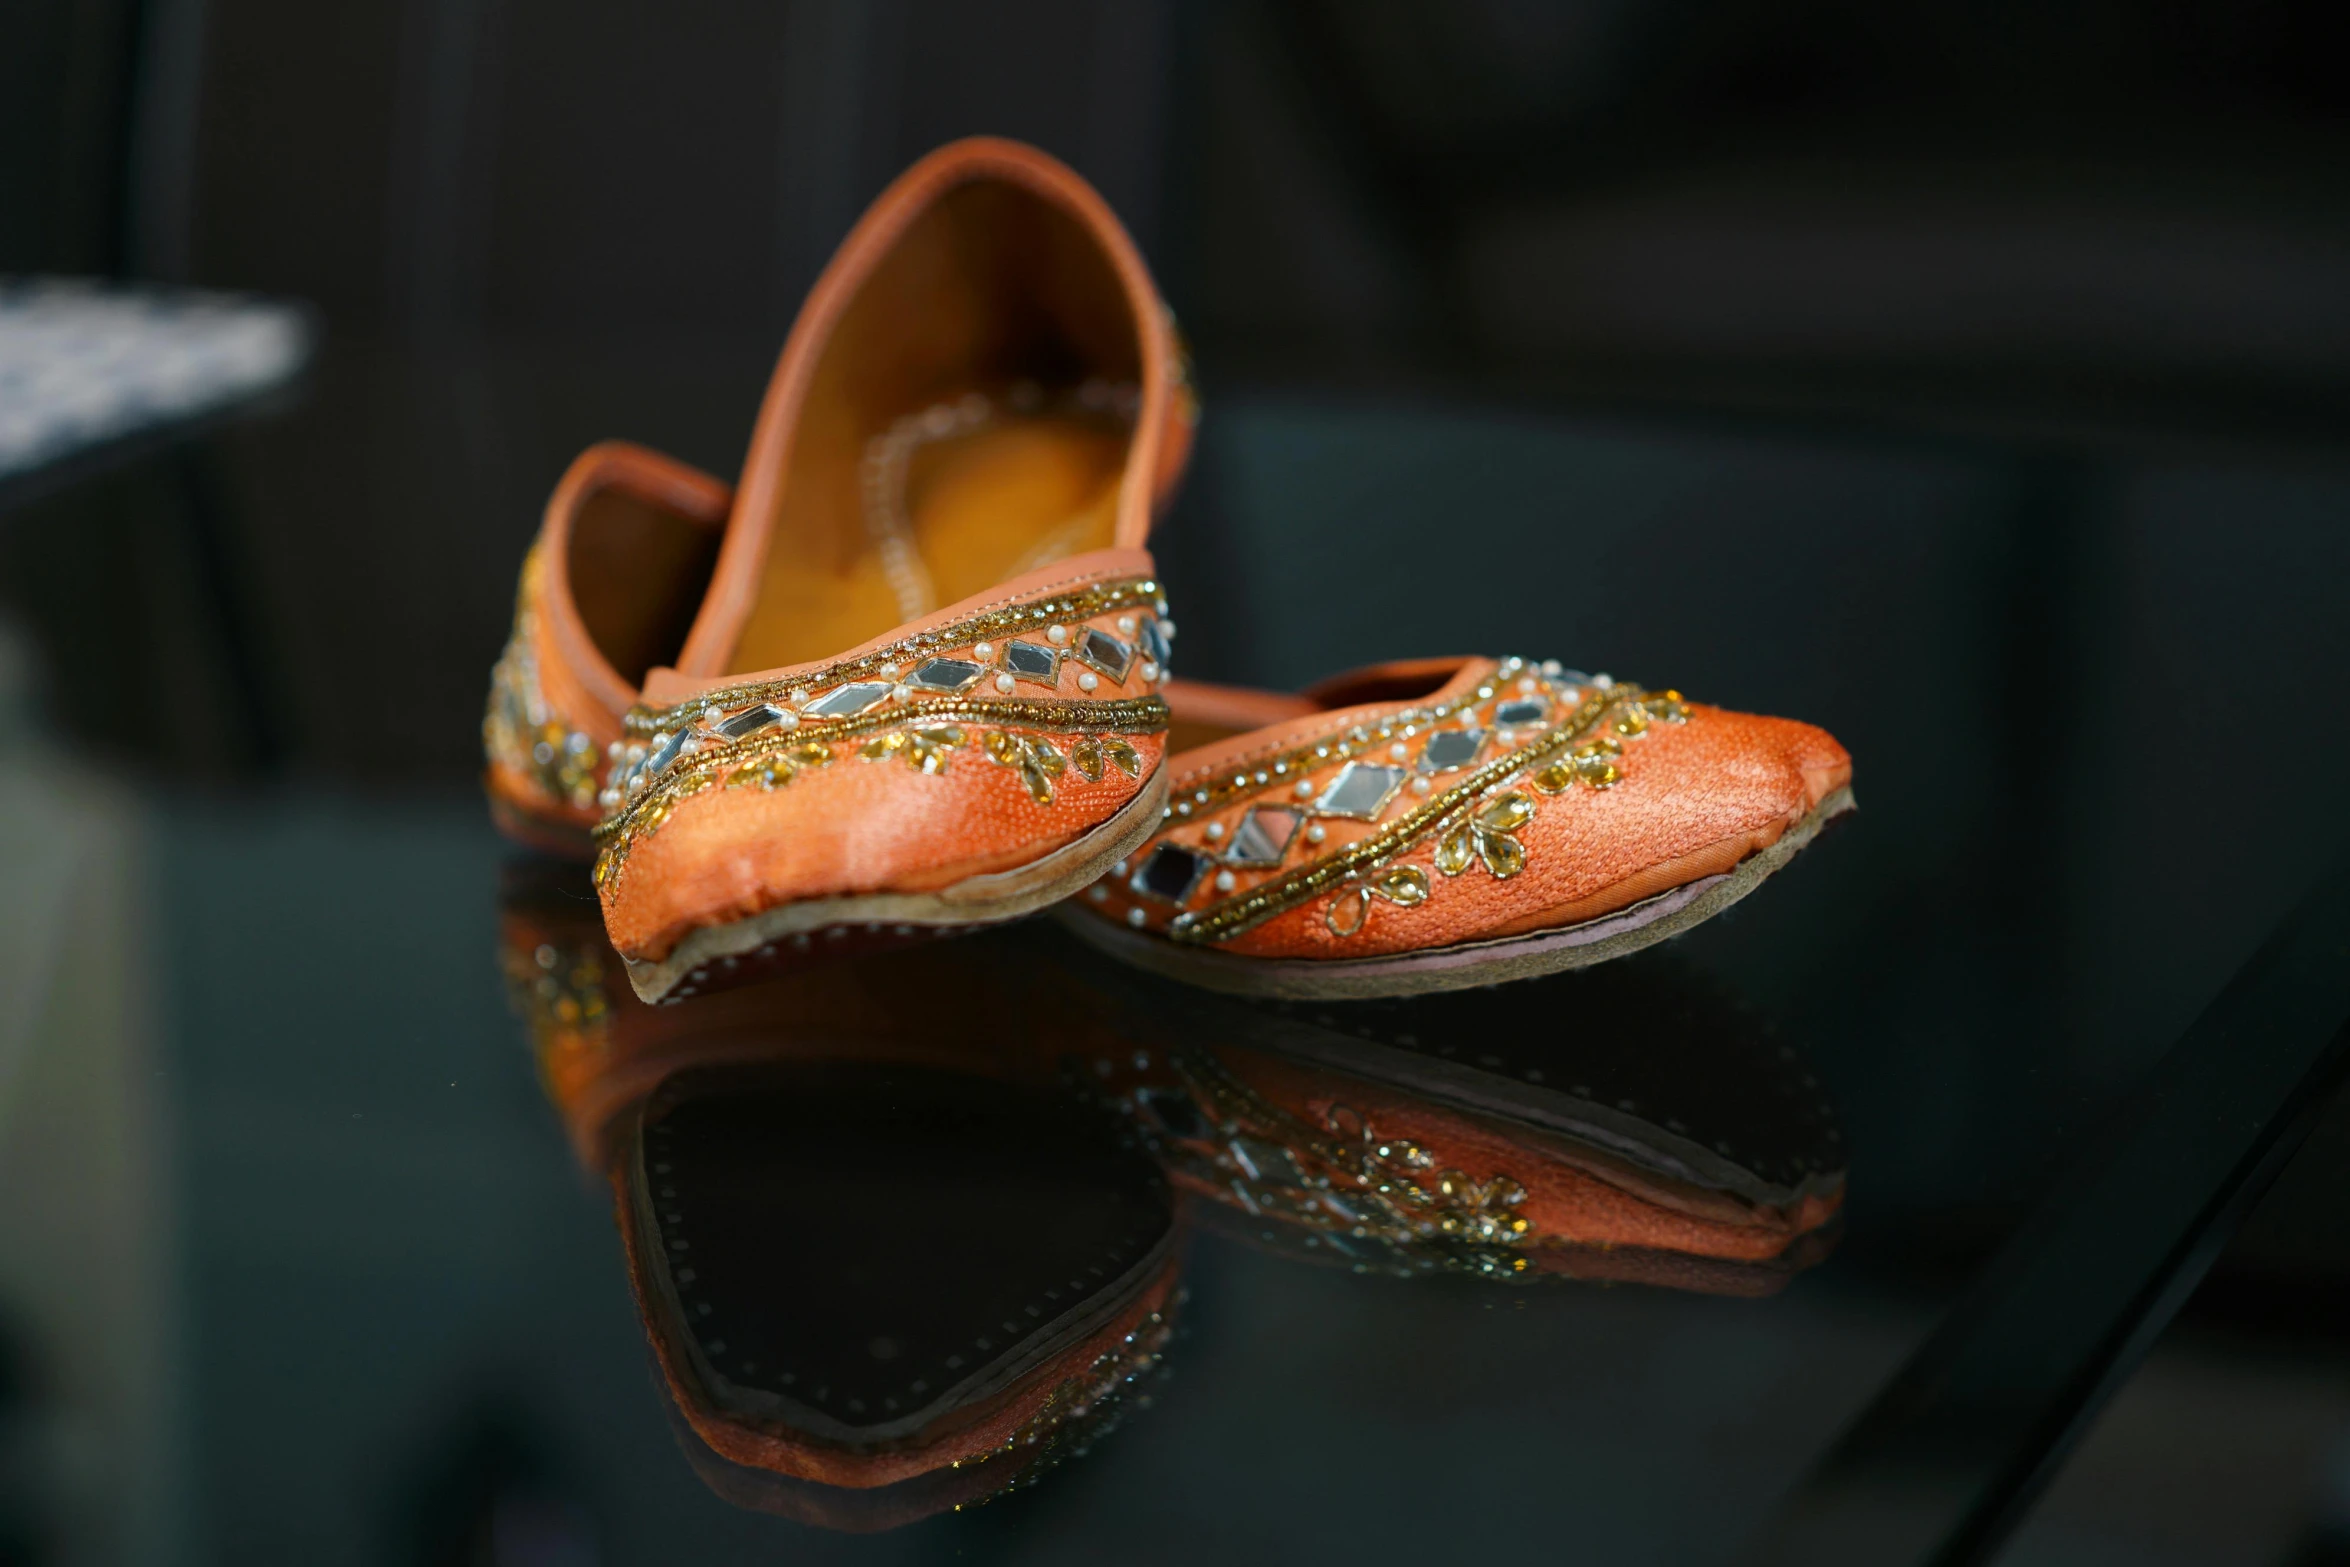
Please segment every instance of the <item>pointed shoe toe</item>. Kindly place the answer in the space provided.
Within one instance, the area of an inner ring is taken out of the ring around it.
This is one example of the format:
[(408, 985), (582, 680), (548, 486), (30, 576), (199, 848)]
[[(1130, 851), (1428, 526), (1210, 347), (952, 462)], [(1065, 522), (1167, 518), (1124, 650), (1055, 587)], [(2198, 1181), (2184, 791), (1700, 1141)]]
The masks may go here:
[(1087, 938), (1136, 963), (1219, 990), (1300, 997), (1392, 996), (1465, 988), (1600, 962), (1677, 934), (1742, 898), (1852, 804), (1849, 757), (1830, 735), (1804, 723), (1730, 712), (1661, 692), (1522, 660), (1452, 659), (1366, 669), (1294, 698), (1180, 685), (1169, 691), (1177, 731), (1190, 740), (1253, 722), (1260, 726), (1195, 744), (1169, 761), (1174, 805), (1150, 846), (1074, 904), (1068, 922)]

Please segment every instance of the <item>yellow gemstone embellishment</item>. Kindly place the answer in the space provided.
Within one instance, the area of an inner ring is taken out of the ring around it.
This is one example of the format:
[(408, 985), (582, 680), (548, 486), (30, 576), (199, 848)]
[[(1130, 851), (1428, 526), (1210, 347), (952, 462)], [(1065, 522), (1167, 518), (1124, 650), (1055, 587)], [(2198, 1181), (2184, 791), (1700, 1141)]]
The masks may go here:
[(1530, 780), (1539, 792), (1554, 795), (1564, 792), (1579, 781), (1595, 789), (1609, 788), (1622, 779), (1624, 772), (1618, 761), (1623, 751), (1621, 743), (1611, 738), (1604, 738), (1578, 748), (1568, 756), (1534, 773)]
[(928, 776), (944, 771), (948, 761), (948, 751), (964, 744), (964, 734), (958, 725), (921, 727), (886, 733), (866, 742), (858, 754), (866, 761), (880, 761), (903, 753), (910, 767)]
[(1376, 899), (1407, 908), (1424, 903), (1430, 895), (1431, 885), (1425, 873), (1412, 865), (1388, 870), (1366, 880), (1352, 883), (1339, 894), (1325, 912), (1325, 923), (1335, 936), (1348, 937), (1358, 933), (1367, 921), (1372, 901)]
[[(786, 785), (804, 768), (823, 766), (832, 760), (831, 748), (815, 742), (803, 742), (757, 759), (737, 769), (727, 781), (729, 788), (755, 787), (770, 790)], [(651, 829), (641, 821), (632, 825), (639, 837)]]
[(1122, 738), (1086, 736), (1073, 743), (1070, 759), (1082, 776), (1089, 781), (1097, 781), (1104, 775), (1105, 763), (1115, 766), (1129, 777), (1138, 777), (1141, 769), (1141, 758), (1133, 746)]
[(1050, 741), (996, 730), (987, 736), (983, 746), (993, 761), (1018, 771), (1032, 798), (1040, 805), (1049, 805), (1053, 799), (1052, 781), (1066, 771), (1067, 761)]
[(1473, 861), (1482, 861), (1487, 871), (1499, 880), (1516, 876), (1526, 865), (1526, 851), (1514, 834), (1532, 819), (1535, 805), (1523, 795), (1512, 790), (1484, 804), (1460, 827), (1445, 837), (1436, 854), (1437, 868), (1449, 877), (1465, 872)]

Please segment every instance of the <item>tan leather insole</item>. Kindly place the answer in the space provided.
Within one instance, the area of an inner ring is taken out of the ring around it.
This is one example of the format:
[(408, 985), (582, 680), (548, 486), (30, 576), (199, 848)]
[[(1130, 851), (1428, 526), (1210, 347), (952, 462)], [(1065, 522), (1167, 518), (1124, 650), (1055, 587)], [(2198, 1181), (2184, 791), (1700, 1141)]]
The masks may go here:
[[(917, 451), (905, 475), (902, 518), (929, 589), (919, 609), (904, 603), (881, 550), (862, 548), (835, 566), (801, 557), (770, 558), (757, 607), (742, 634), (733, 662), (736, 669), (753, 670), (823, 660), (880, 635), (910, 618), (978, 594), (998, 582), (1061, 557), (1109, 547), (1113, 541), (1118, 490), (1131, 436), (1123, 421), (1081, 414), (1048, 413), (1025, 417), (1006, 416), (979, 430), (930, 442)], [(864, 536), (872, 527), (870, 497), (841, 496), (868, 514), (850, 521), (843, 533)]]

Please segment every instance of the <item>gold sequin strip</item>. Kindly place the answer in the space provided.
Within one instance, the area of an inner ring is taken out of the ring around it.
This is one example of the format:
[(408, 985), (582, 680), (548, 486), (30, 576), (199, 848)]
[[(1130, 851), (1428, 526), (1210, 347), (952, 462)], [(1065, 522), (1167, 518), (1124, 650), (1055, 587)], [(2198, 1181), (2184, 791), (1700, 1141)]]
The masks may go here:
[[(1230, 939), (1346, 883), (1363, 871), (1398, 854), (1425, 837), (1459, 826), (1484, 792), (1523, 771), (1537, 768), (1590, 736), (1612, 718), (1640, 713), (1650, 694), (1638, 686), (1620, 683), (1587, 699), (1571, 716), (1537, 739), (1476, 769), (1459, 783), (1403, 815), (1388, 826), (1327, 857), (1171, 922), (1167, 934), (1180, 943), (1203, 945)], [(1330, 757), (1318, 757), (1310, 746), (1302, 752), (1311, 764), (1325, 764), (1343, 754), (1333, 745)], [(1227, 798), (1238, 790), (1226, 784), (1215, 797)]]
[(1152, 734), (1166, 729), (1170, 718), (1164, 698), (1153, 695), (1104, 701), (1045, 699), (952, 697), (904, 702), (837, 720), (804, 720), (795, 728), (772, 727), (744, 739), (710, 747), (673, 766), (668, 775), (620, 813), (597, 826), (598, 838), (618, 836), (658, 804), (672, 806), (684, 795), (700, 791), (736, 765), (802, 745), (832, 743), (881, 730), (958, 718), (983, 721), (1009, 728), (1092, 734)]
[(482, 729), (484, 748), (489, 759), (531, 779), (548, 797), (583, 810), (594, 805), (604, 758), (590, 736), (568, 724), (545, 699), (535, 654), (536, 601), (542, 565), (542, 549), (534, 542), (521, 569), (511, 636), (494, 668)]
[[(1335, 762), (1369, 757), (1371, 752), (1409, 728), (1424, 732), (1496, 698), (1509, 699), (1500, 684), (1510, 676), (1505, 665), (1459, 699), (1426, 707), (1410, 707), (1380, 716), (1375, 723), (1336, 727), (1316, 739), (1303, 741), (1288, 750), (1247, 764), (1230, 775), (1187, 787), (1181, 784), (1170, 810), (1175, 818), (1210, 814), (1234, 798)], [(1601, 691), (1597, 700), (1637, 688), (1624, 685)]]
[(595, 866), (595, 885), (611, 886), (638, 841), (656, 831), (683, 800), (717, 785), (741, 769), (779, 758), (778, 779), (788, 779), (800, 764), (787, 754), (811, 747), (829, 763), (831, 743), (886, 729), (956, 718), (983, 720), (1004, 727), (1090, 734), (1153, 734), (1165, 731), (1169, 716), (1165, 700), (1152, 695), (1104, 701), (1004, 698), (945, 698), (894, 703), (883, 709), (836, 720), (808, 721), (794, 729), (775, 728), (701, 752), (673, 766), (666, 777), (618, 814), (597, 825), (593, 834), (600, 847)]
[(1127, 609), (1156, 605), (1162, 587), (1155, 578), (1133, 578), (1104, 583), (988, 611), (853, 659), (787, 677), (701, 693), (665, 709), (635, 708), (623, 722), (629, 736), (640, 739), (694, 720), (708, 706), (734, 707), (785, 697), (795, 690), (819, 691), (862, 680), (892, 678), (883, 674), (883, 666), (943, 655), (980, 641), (995, 641), (1059, 624), (1073, 624)]

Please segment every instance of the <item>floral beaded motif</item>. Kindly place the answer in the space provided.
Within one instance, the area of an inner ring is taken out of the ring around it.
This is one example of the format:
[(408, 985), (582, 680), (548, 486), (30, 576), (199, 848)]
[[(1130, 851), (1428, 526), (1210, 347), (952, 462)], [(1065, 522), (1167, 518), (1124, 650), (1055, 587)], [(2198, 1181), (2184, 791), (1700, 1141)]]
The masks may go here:
[[(1447, 701), (1408, 706), (1254, 760), (1229, 775), (1195, 781), (1179, 792), (1153, 854), (1179, 850), (1201, 869), (1184, 880), (1163, 934), (1187, 945), (1221, 943), (1302, 904), (1322, 901), (1323, 923), (1341, 941), (1362, 932), (1378, 909), (1410, 910), (1428, 904), (1438, 886), (1421, 867), (1394, 862), (1433, 839), (1433, 869), (1449, 880), (1477, 869), (1502, 881), (1521, 874), (1532, 854), (1521, 836), (1547, 798), (1575, 788), (1609, 789), (1625, 777), (1625, 744), (1656, 725), (1686, 722), (1689, 711), (1678, 691), (1652, 691), (1558, 666), (1509, 658), (1471, 689)], [(1257, 834), (1236, 832), (1227, 846), (1221, 813), (1246, 802), (1247, 814), (1269, 811), (1318, 819), (1267, 856)], [(1333, 824), (1369, 823), (1371, 831), (1289, 864), (1291, 845), (1325, 843)], [(1205, 818), (1202, 843), (1170, 835)], [(1220, 895), (1192, 908), (1192, 895), (1208, 885)], [(1244, 886), (1243, 872), (1271, 872)]]
[[(1056, 782), (1071, 766), (1090, 783), (1115, 770), (1132, 779), (1143, 773), (1142, 755), (1127, 737), (1163, 733), (1168, 709), (1154, 688), (1163, 679), (1174, 629), (1154, 579), (1132, 579), (1006, 605), (802, 676), (745, 683), (660, 709), (638, 708), (624, 719), (624, 738), (610, 749), (613, 772), (599, 795), (597, 885), (611, 887), (636, 845), (659, 829), (682, 802), (710, 788), (776, 790), (833, 761), (839, 741), (856, 741), (856, 756), (870, 764), (898, 759), (920, 776), (944, 774), (957, 751), (972, 750), (1014, 772), (1035, 805), (1053, 806)], [(1047, 686), (1054, 694), (1029, 694), (1022, 686)]]

